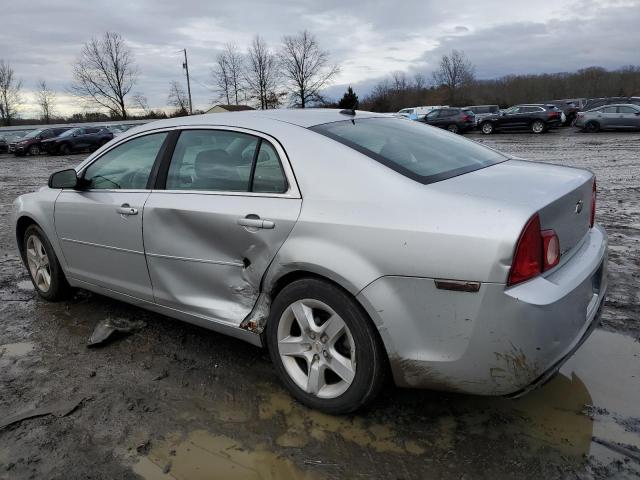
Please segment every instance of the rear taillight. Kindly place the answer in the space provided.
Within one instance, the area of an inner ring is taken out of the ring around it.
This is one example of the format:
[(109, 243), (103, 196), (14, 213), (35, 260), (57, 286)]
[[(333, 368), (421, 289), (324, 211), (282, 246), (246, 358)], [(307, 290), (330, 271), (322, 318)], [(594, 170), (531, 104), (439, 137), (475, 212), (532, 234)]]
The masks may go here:
[(462, 117), (462, 121), (465, 122), (467, 122), (471, 120), (471, 117), (469, 115), (465, 115)]
[(540, 221), (539, 215), (535, 214), (527, 223), (524, 228), (517, 243), (512, 265), (507, 283), (508, 286), (516, 285), (535, 277), (557, 265), (560, 260), (560, 249), (559, 238), (553, 230), (546, 230), (542, 231)]
[(548, 111), (548, 117), (551, 118), (558, 116), (559, 116), (559, 112), (552, 111)]
[(553, 230), (545, 230), (541, 232), (543, 253), (543, 271), (546, 271), (552, 268), (558, 264), (560, 259), (560, 251), (559, 238)]
[(594, 179), (592, 189), (591, 204), (590, 221), (590, 225), (591, 229), (594, 226), (595, 222), (596, 200), (597, 192), (596, 180)]

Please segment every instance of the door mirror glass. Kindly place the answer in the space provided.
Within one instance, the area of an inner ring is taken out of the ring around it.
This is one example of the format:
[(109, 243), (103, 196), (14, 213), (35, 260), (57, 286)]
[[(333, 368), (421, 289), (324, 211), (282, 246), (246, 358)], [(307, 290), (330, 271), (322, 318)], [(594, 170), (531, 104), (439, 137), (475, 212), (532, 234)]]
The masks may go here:
[(78, 184), (77, 172), (73, 169), (68, 169), (60, 171), (54, 173), (50, 176), (48, 186), (55, 189), (66, 188), (76, 188)]

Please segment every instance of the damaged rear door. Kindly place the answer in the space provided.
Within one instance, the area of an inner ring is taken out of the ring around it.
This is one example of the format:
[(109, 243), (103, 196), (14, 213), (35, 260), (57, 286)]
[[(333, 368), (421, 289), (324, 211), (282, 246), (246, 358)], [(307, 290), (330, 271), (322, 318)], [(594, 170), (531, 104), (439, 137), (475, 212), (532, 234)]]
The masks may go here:
[(160, 167), (156, 187), (145, 204), (143, 226), (145, 250), (155, 299), (158, 304), (198, 316), (238, 326), (250, 312), (258, 297), (262, 276), (295, 224), (301, 208), (301, 198), (283, 150), (278, 144), (267, 137), (237, 129), (182, 129), (171, 153)]

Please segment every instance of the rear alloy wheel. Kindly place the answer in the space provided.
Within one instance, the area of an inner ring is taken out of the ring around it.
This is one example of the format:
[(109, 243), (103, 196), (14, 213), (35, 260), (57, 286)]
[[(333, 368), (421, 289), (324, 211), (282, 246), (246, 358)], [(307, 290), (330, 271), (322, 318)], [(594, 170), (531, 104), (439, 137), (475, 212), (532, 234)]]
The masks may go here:
[(386, 357), (377, 332), (362, 309), (348, 293), (329, 283), (318, 279), (302, 279), (291, 283), (280, 292), (274, 302), (266, 332), (267, 342), (272, 360), (281, 379), (296, 398), (307, 406), (333, 414), (349, 413), (365, 405), (375, 398), (386, 378)]
[(26, 230), (23, 239), (23, 248), (24, 258), (26, 262), (32, 282), (38, 294), (46, 300), (55, 301), (65, 298), (70, 288), (68, 284), (52, 247), (43, 231), (36, 225), (31, 225)]
[(492, 134), (494, 129), (493, 124), (489, 122), (486, 122), (481, 125), (481, 129), (482, 133), (487, 135)]
[(598, 122), (592, 120), (588, 122), (587, 122), (585, 126), (585, 131), (592, 133), (596, 133), (600, 130), (600, 126)]
[(40, 147), (37, 145), (31, 145), (29, 148), (29, 154), (33, 156), (39, 155), (41, 152)]
[(531, 128), (532, 132), (536, 134), (539, 134), (544, 132), (545, 130), (545, 126), (543, 122), (539, 120), (537, 120), (532, 123)]
[(452, 124), (447, 127), (447, 130), (452, 133), (457, 134), (459, 133), (459, 129), (457, 125), (456, 124)]

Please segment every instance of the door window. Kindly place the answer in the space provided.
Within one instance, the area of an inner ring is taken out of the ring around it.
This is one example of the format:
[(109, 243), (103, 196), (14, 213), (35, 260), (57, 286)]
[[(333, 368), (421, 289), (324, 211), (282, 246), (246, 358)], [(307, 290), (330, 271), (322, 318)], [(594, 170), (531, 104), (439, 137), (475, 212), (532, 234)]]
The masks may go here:
[(617, 106), (618, 112), (618, 113), (623, 114), (633, 114), (638, 113), (638, 110), (628, 106), (619, 106), (618, 108)]
[(84, 179), (90, 189), (146, 189), (149, 176), (157, 155), (168, 133), (164, 132), (134, 138), (108, 151), (86, 169)]
[(613, 114), (617, 113), (617, 107), (613, 106), (609, 106), (611, 107), (606, 107), (603, 109), (603, 113), (608, 114)]
[(166, 190), (193, 190), (239, 192), (283, 193), (286, 189), (286, 182), (276, 150), (266, 141), (252, 135), (239, 132), (219, 130), (186, 130), (181, 133), (174, 151), (167, 176)]

